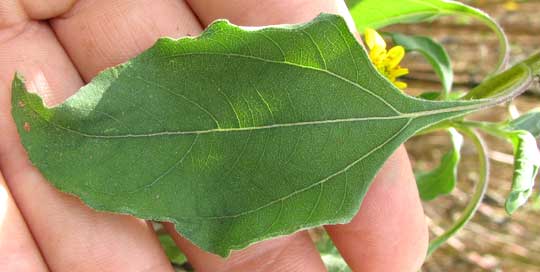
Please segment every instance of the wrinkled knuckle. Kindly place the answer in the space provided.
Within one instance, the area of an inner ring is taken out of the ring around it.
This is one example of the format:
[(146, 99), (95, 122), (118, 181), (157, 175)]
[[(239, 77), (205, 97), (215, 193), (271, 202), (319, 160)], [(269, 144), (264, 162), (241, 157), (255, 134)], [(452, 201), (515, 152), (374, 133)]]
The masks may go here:
[(20, 0), (23, 4), (24, 9), (29, 17), (36, 20), (43, 20), (52, 18), (60, 15), (68, 11), (74, 5), (77, 0)]
[(64, 14), (70, 10), (77, 0), (0, 0), (0, 40), (2, 38), (4, 30), (13, 28), (31, 20), (45, 20)]
[(32, 19), (35, 20), (46, 20), (60, 15), (70, 10), (77, 0), (4, 0), (0, 0), (0, 29), (8, 27), (15, 23)]

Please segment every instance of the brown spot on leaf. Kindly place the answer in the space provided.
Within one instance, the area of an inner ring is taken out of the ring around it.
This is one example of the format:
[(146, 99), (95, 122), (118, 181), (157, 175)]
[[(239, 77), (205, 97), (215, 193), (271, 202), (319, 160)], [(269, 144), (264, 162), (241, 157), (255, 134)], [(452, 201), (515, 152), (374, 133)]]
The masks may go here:
[(31, 128), (30, 124), (28, 122), (24, 122), (24, 123), (23, 127), (26, 132), (30, 132)]
[(19, 107), (24, 108), (25, 107), (25, 103), (21, 100), (19, 100), (18, 103)]

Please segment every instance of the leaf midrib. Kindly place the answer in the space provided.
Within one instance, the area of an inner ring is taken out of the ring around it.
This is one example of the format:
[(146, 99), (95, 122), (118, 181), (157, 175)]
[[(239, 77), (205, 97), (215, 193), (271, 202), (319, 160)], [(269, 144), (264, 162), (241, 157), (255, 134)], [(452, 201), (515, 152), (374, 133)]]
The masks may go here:
[(182, 131), (167, 131), (144, 134), (105, 135), (91, 134), (66, 127), (46, 119), (41, 116), (38, 112), (34, 110), (38, 115), (42, 119), (48, 123), (60, 129), (89, 138), (114, 139), (137, 138), (151, 137), (168, 136), (195, 135), (215, 133), (239, 132), (290, 127), (320, 125), (341, 123), (358, 122), (382, 120), (414, 119), (420, 117), (438, 114), (449, 113), (473, 110), (477, 109), (479, 105), (468, 105), (459, 107), (436, 110), (418, 112), (392, 116), (381, 116), (325, 120), (299, 122), (291, 123), (283, 123), (270, 125), (251, 127), (229, 128), (220, 128), (204, 130)]
[(328, 74), (356, 87), (362, 91), (371, 95), (384, 103), (398, 115), (390, 116), (380, 116), (349, 118), (298, 122), (292, 123), (284, 123), (260, 126), (231, 128), (216, 128), (204, 130), (180, 131), (167, 131), (145, 134), (102, 135), (88, 133), (72, 129), (50, 121), (42, 117), (42, 115), (32, 108), (33, 111), (44, 120), (58, 128), (89, 138), (116, 139), (166, 136), (185, 135), (194, 135), (214, 133), (222, 133), (269, 129), (287, 127), (319, 125), (339, 123), (358, 122), (378, 120), (392, 120), (408, 118), (414, 118), (431, 115), (464, 111), (475, 110), (482, 106), (481, 104), (474, 104), (457, 107), (407, 113), (403, 113), (398, 110), (391, 104), (381, 97), (368, 89), (357, 83), (330, 71), (310, 66), (303, 65), (286, 61), (279, 61), (248, 55), (229, 53), (201, 52), (203, 53), (187, 53), (171, 55), (162, 58), (180, 57), (185, 56), (199, 55), (203, 56), (210, 55), (215, 55), (227, 57), (231, 57), (246, 58), (264, 62), (293, 66), (299, 68), (312, 70)]

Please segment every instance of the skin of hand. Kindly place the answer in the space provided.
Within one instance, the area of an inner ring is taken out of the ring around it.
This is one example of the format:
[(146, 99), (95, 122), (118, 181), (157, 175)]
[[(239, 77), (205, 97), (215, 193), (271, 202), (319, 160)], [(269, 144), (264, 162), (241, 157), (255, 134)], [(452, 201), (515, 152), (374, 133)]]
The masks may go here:
[[(345, 17), (354, 33), (352, 21), (343, 0), (78, 0), (0, 0), (0, 168), (4, 178), (0, 174), (0, 266), (2, 271), (173, 271), (149, 223), (129, 216), (93, 211), (76, 198), (59, 192), (50, 185), (30, 163), (20, 142), (10, 112), (11, 80), (16, 70), (25, 76), (29, 89), (40, 94), (49, 105), (59, 104), (102, 70), (128, 60), (148, 48), (161, 36), (179, 37), (198, 34), (211, 22), (218, 18), (226, 18), (235, 24), (248, 26), (306, 22), (322, 12), (339, 14)], [(386, 163), (370, 189), (359, 212), (349, 224), (325, 227), (343, 257), (354, 271), (417, 271), (425, 258), (428, 237), (425, 219), (406, 151), (401, 147)], [(171, 225), (165, 225), (177, 243), (198, 271), (326, 271), (312, 240), (305, 231), (288, 236), (258, 243), (233, 254), (226, 259), (204, 252), (177, 234)]]

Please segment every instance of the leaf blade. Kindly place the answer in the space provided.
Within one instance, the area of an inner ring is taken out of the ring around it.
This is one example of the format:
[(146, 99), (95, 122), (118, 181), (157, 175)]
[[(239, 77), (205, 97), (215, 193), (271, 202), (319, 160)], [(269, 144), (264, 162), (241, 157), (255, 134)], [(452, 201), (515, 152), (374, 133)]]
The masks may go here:
[(522, 130), (507, 132), (508, 140), (512, 143), (514, 150), (514, 171), (511, 190), (505, 204), (505, 208), (508, 214), (513, 214), (517, 209), (525, 204), (531, 195), (533, 190), (535, 179), (538, 174), (538, 171), (540, 167), (540, 152), (537, 146), (536, 140), (530, 132)]
[(437, 75), (440, 79), (443, 86), (444, 92), (446, 95), (451, 91), (454, 77), (451, 62), (449, 56), (443, 46), (432, 39), (424, 36), (410, 36), (397, 33), (389, 33), (395, 43), (404, 47), (408, 52), (413, 51), (421, 53), (432, 66), (434, 68)]
[(536, 138), (540, 137), (540, 109), (536, 109), (532, 110), (521, 116), (513, 120), (508, 123), (508, 129), (515, 130), (524, 130), (529, 132)]
[(24, 145), (31, 160), (51, 183), (64, 192), (75, 194), (94, 209), (130, 214), (146, 219), (173, 222), (180, 233), (203, 249), (225, 256), (232, 249), (238, 249), (261, 240), (324, 224), (345, 223), (356, 213), (373, 178), (388, 156), (404, 141), (417, 131), (433, 123), (498, 103), (514, 96), (511, 91), (496, 99), (444, 102), (426, 101), (405, 96), (372, 67), (364, 50), (349, 31), (343, 18), (333, 15), (322, 15), (306, 25), (246, 30), (222, 21), (215, 22), (200, 37), (177, 40), (162, 39), (153, 47), (129, 62), (105, 71), (64, 103), (48, 109), (39, 96), (27, 92), (22, 79), (17, 76), (13, 82), (12, 112)]
[(461, 148), (463, 144), (463, 136), (453, 128), (448, 130), (451, 138), (452, 145), (451, 150), (446, 153), (442, 158), (440, 164), (434, 169), (428, 172), (416, 175), (418, 187), (421, 199), (427, 201), (432, 200), (442, 195), (449, 194), (455, 187), (457, 180), (457, 171), (461, 156), (460, 157)]

